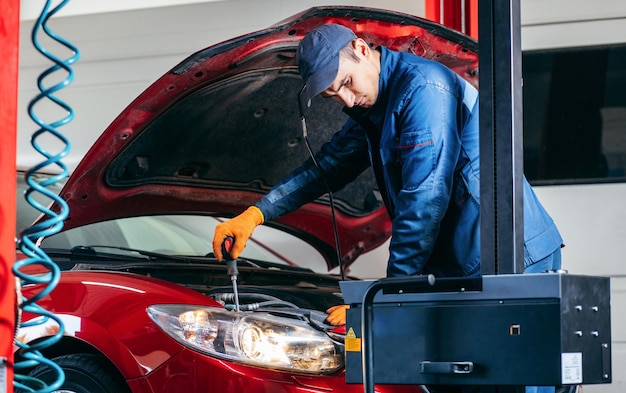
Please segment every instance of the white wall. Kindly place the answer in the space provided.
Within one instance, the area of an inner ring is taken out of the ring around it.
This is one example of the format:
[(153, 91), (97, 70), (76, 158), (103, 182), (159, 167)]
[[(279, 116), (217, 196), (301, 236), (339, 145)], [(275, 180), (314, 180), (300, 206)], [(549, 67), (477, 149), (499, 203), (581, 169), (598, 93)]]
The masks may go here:
[[(203, 3), (218, 1), (226, 2), (234, 0), (111, 0), (96, 2), (88, 0), (72, 0), (67, 3), (59, 11), (55, 13), (55, 17), (75, 16), (79, 16), (112, 12), (119, 12), (169, 6), (179, 6), (188, 4)], [(29, 0), (22, 3), (20, 9), (20, 16), (21, 20), (30, 20), (37, 19), (40, 15), (45, 3), (44, 1), (37, 1)], [(52, 2), (50, 9), (52, 10), (60, 1)]]
[(522, 50), (580, 46), (622, 43), (626, 40), (626, 1), (622, 0), (520, 0), (522, 25)]

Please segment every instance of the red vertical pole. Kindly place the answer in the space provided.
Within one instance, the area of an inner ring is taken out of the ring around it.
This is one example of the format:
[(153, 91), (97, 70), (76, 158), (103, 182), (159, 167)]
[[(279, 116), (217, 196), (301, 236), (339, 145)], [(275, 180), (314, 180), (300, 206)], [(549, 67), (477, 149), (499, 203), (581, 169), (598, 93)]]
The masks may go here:
[(443, 20), (440, 18), (442, 17), (441, 0), (425, 0), (425, 18), (432, 21), (443, 24)]
[(15, 323), (15, 306), (16, 302), (14, 277), (11, 271), (15, 258), (16, 196), (16, 149), (17, 115), (18, 60), (19, 38), (19, 16), (20, 0), (0, 0), (0, 57), (3, 63), (3, 69), (0, 73), (0, 96), (2, 100), (0, 107), (0, 238), (0, 391), (13, 393), (13, 343)]
[(477, 40), (478, 38), (478, 0), (469, 0), (468, 8), (467, 20), (468, 31), (465, 33)]
[(478, 38), (478, 0), (425, 0), (425, 18), (431, 20), (468, 35), (476, 39)]

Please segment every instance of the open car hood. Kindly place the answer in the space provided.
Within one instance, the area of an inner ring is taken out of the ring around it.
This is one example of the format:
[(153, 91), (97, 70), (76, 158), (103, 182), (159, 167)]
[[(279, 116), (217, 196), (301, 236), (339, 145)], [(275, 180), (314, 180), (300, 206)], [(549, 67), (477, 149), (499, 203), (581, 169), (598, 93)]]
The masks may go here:
[[(362, 7), (314, 7), (266, 29), (238, 37), (209, 47), (193, 54), (158, 79), (130, 104), (108, 127), (88, 152), (68, 180), (60, 194), (69, 204), (69, 216), (65, 222), (66, 229), (106, 219), (167, 212), (200, 212), (224, 216), (235, 215), (254, 203), (277, 182), (309, 157), (302, 135), (297, 96), (303, 84), (294, 58), (298, 43), (308, 31), (321, 24), (336, 23), (347, 25), (374, 47), (382, 45), (392, 49), (411, 52), (444, 63), (476, 86), (478, 79), (477, 43), (467, 36), (426, 20), (400, 13)], [(368, 170), (349, 186), (334, 195), (342, 259), (348, 265), (359, 255), (380, 245), (390, 236), (391, 224), (383, 204), (378, 196), (372, 170)], [(335, 243), (328, 196), (325, 196), (267, 225), (277, 226), (306, 238), (327, 255), (330, 267), (336, 266)], [(333, 101), (315, 97), (306, 112), (309, 140), (315, 152), (347, 120), (340, 105)]]

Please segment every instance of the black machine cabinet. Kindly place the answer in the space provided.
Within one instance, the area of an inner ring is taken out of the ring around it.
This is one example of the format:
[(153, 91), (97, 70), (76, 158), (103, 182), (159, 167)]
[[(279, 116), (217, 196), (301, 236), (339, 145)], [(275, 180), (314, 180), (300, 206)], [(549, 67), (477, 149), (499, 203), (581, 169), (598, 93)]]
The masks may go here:
[(346, 382), (354, 383), (401, 384), (444, 385), (564, 385), (610, 383), (611, 377), (610, 284), (608, 277), (583, 276), (564, 273), (544, 273), (540, 274), (503, 274), (470, 279), (437, 279), (424, 277), (367, 281), (343, 281), (341, 286), (345, 302), (351, 306), (347, 313), (346, 338)]

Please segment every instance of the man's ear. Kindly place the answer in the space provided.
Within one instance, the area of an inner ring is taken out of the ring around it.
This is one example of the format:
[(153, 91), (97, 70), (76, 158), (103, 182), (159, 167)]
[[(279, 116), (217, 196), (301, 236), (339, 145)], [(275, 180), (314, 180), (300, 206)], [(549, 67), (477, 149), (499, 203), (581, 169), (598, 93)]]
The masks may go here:
[(358, 56), (362, 57), (367, 58), (371, 55), (371, 49), (367, 43), (361, 38), (356, 38), (358, 39), (353, 40), (352, 44), (354, 49)]

